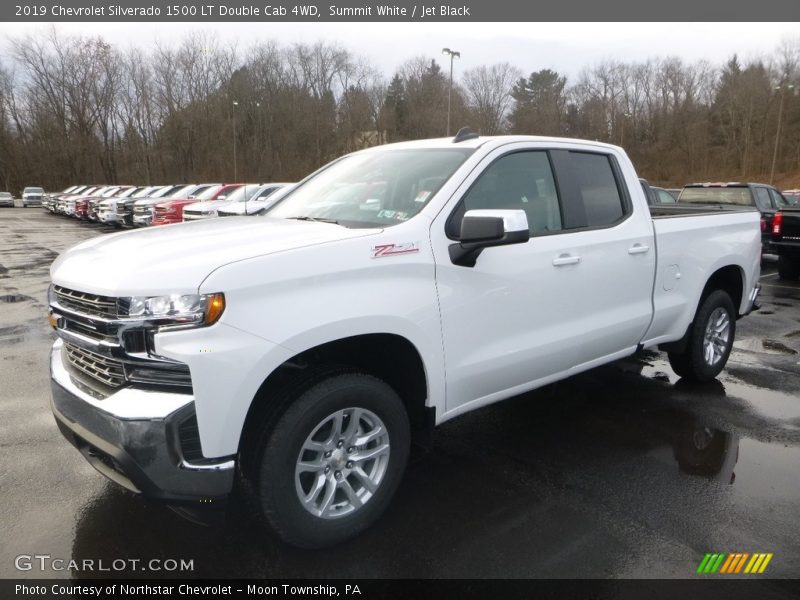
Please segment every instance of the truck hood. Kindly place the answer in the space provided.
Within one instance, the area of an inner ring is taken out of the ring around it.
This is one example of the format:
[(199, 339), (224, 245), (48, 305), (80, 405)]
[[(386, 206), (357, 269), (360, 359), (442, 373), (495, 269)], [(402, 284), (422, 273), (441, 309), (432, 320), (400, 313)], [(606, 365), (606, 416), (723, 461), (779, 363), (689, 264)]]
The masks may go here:
[(71, 248), (59, 256), (51, 266), (51, 277), (54, 283), (72, 289), (109, 296), (150, 295), (196, 292), (202, 281), (215, 269), (233, 262), (304, 247), (375, 235), (381, 229), (350, 229), (333, 224), (268, 218), (235, 217), (183, 223), (95, 237)]
[(227, 199), (223, 199), (221, 200), (213, 200), (201, 201), (187, 207), (186, 208), (189, 212), (201, 214), (206, 214), (232, 203)]

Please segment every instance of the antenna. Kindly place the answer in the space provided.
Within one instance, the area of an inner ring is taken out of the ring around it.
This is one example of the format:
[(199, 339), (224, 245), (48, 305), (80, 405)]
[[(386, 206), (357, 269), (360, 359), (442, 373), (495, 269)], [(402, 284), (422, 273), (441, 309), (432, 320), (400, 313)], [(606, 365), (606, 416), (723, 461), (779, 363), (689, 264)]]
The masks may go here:
[(479, 134), (473, 131), (468, 127), (461, 127), (454, 138), (452, 143), (458, 143), (464, 141), (478, 138)]

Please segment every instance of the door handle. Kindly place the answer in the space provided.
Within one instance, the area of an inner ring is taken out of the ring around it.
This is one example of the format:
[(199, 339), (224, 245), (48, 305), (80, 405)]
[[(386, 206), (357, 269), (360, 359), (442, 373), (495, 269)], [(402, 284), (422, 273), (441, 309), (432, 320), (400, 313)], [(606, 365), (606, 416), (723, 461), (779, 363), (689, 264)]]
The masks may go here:
[(563, 266), (577, 264), (581, 262), (581, 257), (567, 254), (563, 254), (553, 260), (552, 263), (555, 266)]
[(649, 246), (637, 243), (632, 246), (627, 252), (631, 255), (647, 253), (649, 250)]

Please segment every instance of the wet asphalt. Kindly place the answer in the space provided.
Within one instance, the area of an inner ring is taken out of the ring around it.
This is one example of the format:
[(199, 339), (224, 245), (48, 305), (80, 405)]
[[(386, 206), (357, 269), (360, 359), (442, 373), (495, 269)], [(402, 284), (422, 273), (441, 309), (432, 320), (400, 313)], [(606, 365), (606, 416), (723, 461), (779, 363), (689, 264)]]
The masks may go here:
[(47, 353), (54, 337), (45, 320), (49, 264), (59, 253), (80, 240), (109, 232), (107, 228), (30, 209), (0, 209), (0, 523), (0, 577), (161, 577), (166, 573), (130, 570), (111, 572), (16, 571), (14, 560), (20, 554), (47, 554), (54, 558), (99, 560), (168, 558), (193, 560), (194, 570), (169, 576), (286, 578), (293, 577), (354, 578), (530, 577), (637, 578), (690, 578), (706, 552), (773, 552), (766, 576), (798, 577), (800, 568), (800, 284), (778, 281), (773, 261), (763, 264), (761, 309), (738, 322), (737, 341), (726, 370), (717, 382), (699, 387), (676, 379), (662, 353), (650, 352), (466, 415), (438, 428), (431, 451), (415, 450), (401, 487), (387, 514), (364, 535), (332, 550), (308, 552), (287, 547), (259, 529), (238, 497), (232, 499), (226, 515), (210, 527), (188, 522), (164, 506), (138, 497), (105, 480), (60, 436), (50, 412)]

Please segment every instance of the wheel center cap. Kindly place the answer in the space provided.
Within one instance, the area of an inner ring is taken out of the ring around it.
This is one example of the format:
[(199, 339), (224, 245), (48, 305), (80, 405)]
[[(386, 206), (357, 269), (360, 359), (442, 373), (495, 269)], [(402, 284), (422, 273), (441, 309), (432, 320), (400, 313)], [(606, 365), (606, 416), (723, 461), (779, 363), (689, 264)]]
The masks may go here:
[(336, 469), (342, 469), (345, 465), (347, 461), (346, 457), (346, 453), (340, 449), (336, 449), (333, 453), (330, 460), (332, 466)]

